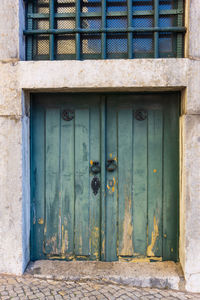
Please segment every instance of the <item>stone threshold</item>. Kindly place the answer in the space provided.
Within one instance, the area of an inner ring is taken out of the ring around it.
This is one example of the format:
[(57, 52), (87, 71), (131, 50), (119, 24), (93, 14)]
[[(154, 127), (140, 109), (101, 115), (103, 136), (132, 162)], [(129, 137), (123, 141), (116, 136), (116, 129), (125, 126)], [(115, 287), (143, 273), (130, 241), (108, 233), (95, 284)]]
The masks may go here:
[(129, 286), (154, 288), (171, 289), (185, 291), (185, 285), (184, 278), (180, 264), (171, 261), (159, 262), (103, 262), (81, 261), (73, 261), (45, 260), (39, 260), (34, 262), (30, 262), (24, 274), (26, 276), (30, 275), (37, 278), (53, 280), (76, 281), (96, 281), (104, 283), (112, 283), (129, 285)]

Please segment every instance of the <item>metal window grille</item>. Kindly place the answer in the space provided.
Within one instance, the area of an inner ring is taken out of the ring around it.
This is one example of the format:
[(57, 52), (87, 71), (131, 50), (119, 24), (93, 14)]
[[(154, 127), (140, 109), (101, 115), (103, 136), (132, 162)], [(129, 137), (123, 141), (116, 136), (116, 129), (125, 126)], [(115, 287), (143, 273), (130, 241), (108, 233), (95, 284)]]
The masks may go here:
[(186, 30), (184, 26), (184, 0), (25, 0), (26, 4), (26, 29), (24, 32), (27, 42), (27, 60), (35, 60), (94, 59), (118, 59), (122, 58), (126, 59), (139, 58), (160, 58), (183, 57), (184, 34)]

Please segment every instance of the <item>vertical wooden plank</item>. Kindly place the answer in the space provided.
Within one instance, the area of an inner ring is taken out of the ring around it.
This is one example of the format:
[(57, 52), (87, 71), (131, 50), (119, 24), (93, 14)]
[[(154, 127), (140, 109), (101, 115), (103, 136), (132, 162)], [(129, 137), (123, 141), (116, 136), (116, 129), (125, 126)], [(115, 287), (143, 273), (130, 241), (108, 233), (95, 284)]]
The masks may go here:
[(163, 122), (162, 111), (154, 110), (149, 110), (148, 115), (148, 239), (147, 256), (152, 257), (157, 256), (162, 257), (162, 175), (163, 177), (162, 168), (162, 160), (163, 128)]
[[(61, 191), (62, 213), (61, 211), (62, 217), (62, 247), (61, 252), (62, 256), (71, 259), (74, 251), (74, 119), (67, 121), (61, 118), (61, 161), (60, 165), (61, 171)], [(61, 115), (63, 109), (67, 109), (69, 107), (63, 107), (61, 111)]]
[(133, 256), (133, 236), (132, 203), (132, 134), (132, 122), (133, 116), (132, 107), (131, 103), (125, 108), (119, 108), (118, 115), (118, 187), (119, 195), (118, 226), (118, 230), (119, 234), (118, 239), (118, 255), (123, 256)]
[(166, 100), (164, 110), (164, 164), (163, 189), (164, 187), (163, 196), (163, 260), (178, 260), (178, 219), (179, 197), (179, 110), (178, 95), (170, 95), (170, 97)]
[(44, 178), (45, 174), (44, 167), (44, 110), (41, 106), (37, 105), (32, 105), (31, 116), (31, 260), (41, 259), (44, 258), (43, 249), (44, 227), (44, 221), (45, 215), (44, 211), (45, 199), (45, 182)]
[(46, 162), (46, 209), (45, 232), (45, 250), (48, 255), (52, 256), (60, 254), (61, 246), (61, 213), (60, 190), (60, 168), (59, 164), (60, 148), (60, 109), (56, 108), (47, 108), (46, 111), (46, 158), (45, 156)]
[(105, 193), (106, 189), (106, 180), (107, 182), (106, 173), (106, 168), (105, 170), (106, 162), (106, 120), (107, 116), (106, 107), (106, 98), (102, 96), (101, 99), (101, 143), (100, 147), (101, 151), (101, 260), (104, 261), (106, 260), (106, 249), (105, 245), (106, 237), (106, 197)]
[(89, 120), (90, 116), (88, 108), (77, 108), (76, 112), (75, 121), (75, 254), (78, 256), (90, 256), (89, 241), (89, 212), (90, 208), (89, 189), (89, 130)]
[[(91, 187), (91, 183), (94, 177), (98, 177), (101, 181), (101, 174), (94, 174), (90, 172), (89, 186), (90, 188), (90, 251), (91, 255), (90, 259), (96, 260), (100, 258), (100, 210), (101, 192), (101, 188), (98, 192), (95, 196)], [(98, 162), (101, 167), (100, 154), (100, 113), (99, 98), (98, 96), (94, 96), (93, 102), (90, 106), (90, 154), (89, 152), (90, 160), (90, 167), (94, 161)]]
[[(117, 173), (118, 173), (117, 169), (113, 172), (107, 172), (106, 193), (106, 261), (113, 261), (117, 260), (117, 225), (118, 205), (117, 200), (118, 196), (117, 185)], [(116, 102), (113, 97), (107, 97), (107, 124), (106, 128), (107, 134), (107, 159), (113, 159), (117, 161), (117, 119)]]
[(146, 256), (147, 238), (147, 119), (141, 121), (137, 120), (134, 115), (133, 122), (133, 233), (134, 249), (135, 255), (142, 255)]

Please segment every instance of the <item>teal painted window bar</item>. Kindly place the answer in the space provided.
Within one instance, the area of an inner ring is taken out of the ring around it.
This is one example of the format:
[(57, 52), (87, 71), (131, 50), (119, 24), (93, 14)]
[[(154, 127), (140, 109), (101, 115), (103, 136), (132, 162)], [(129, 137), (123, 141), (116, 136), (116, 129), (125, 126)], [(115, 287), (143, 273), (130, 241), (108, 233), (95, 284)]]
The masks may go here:
[(183, 57), (184, 45), (184, 36), (186, 29), (184, 26), (184, 0), (25, 0), (26, 6), (26, 29), (24, 32), (27, 41), (26, 46), (27, 60), (57, 60), (74, 59), (78, 60), (89, 59), (105, 59), (162, 58)]

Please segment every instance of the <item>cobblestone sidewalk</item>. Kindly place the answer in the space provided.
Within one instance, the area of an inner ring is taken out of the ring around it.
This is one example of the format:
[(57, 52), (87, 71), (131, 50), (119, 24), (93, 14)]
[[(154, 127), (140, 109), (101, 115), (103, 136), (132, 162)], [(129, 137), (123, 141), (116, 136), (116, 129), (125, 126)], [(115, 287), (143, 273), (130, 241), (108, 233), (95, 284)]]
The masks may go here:
[(169, 290), (164, 290), (144, 288), (138, 288), (122, 285), (103, 283), (91, 281), (83, 282), (72, 282), (49, 280), (43, 280), (29, 276), (17, 277), (0, 275), (0, 299), (4, 300), (13, 299), (11, 300), (36, 299), (45, 299), (49, 300), (58, 299), (103, 299), (169, 299), (193, 299), (195, 300), (200, 299), (200, 295), (196, 294), (186, 293)]

